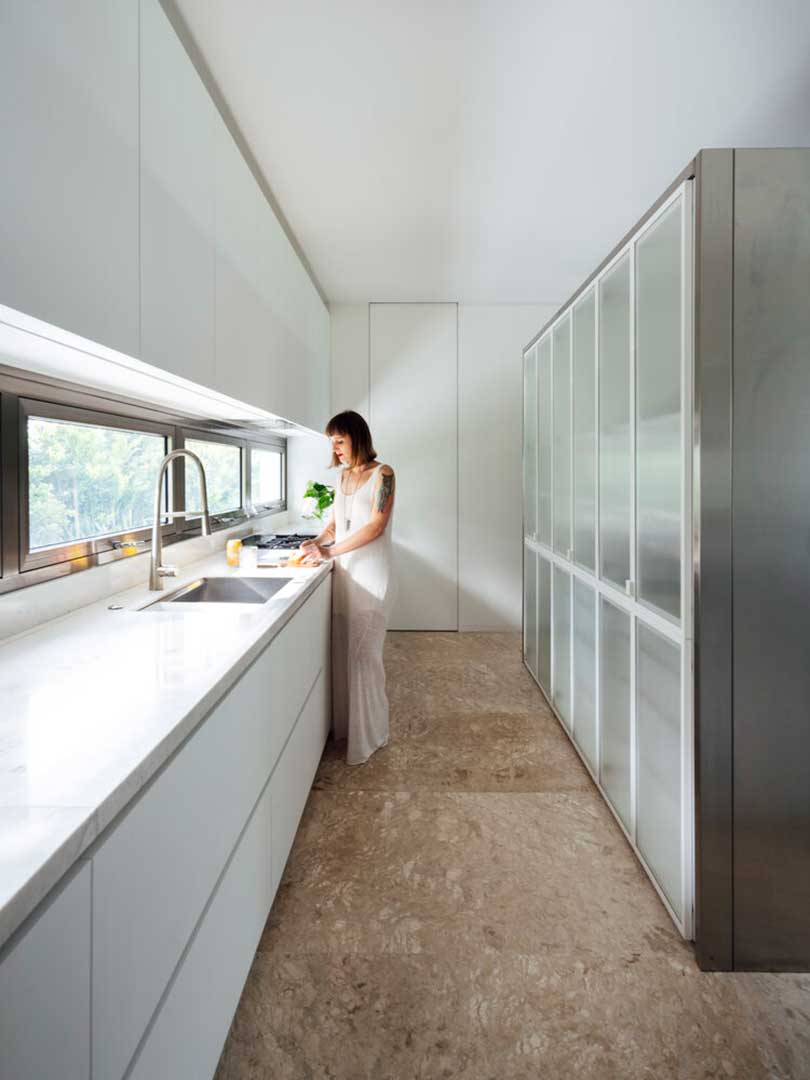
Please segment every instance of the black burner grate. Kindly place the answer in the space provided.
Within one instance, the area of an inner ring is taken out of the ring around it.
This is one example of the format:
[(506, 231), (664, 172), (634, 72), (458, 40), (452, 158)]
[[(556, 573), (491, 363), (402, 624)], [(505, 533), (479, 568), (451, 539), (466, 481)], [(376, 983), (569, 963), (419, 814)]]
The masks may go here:
[(243, 545), (254, 546), (263, 549), (275, 549), (286, 550), (297, 549), (303, 542), (313, 539), (316, 534), (285, 534), (262, 535), (258, 534), (244, 538)]

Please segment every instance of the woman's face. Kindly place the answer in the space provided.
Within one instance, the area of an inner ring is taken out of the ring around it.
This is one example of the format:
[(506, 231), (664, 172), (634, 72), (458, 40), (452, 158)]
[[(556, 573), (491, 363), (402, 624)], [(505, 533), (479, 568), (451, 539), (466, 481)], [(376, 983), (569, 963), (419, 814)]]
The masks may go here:
[(352, 449), (351, 438), (347, 435), (339, 434), (334, 434), (331, 438), (332, 448), (339, 461), (344, 465), (351, 465)]

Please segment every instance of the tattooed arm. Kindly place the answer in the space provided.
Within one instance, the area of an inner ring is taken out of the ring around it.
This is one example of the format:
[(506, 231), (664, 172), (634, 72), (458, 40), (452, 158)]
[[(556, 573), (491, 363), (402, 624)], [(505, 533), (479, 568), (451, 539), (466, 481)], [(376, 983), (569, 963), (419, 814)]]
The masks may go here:
[(329, 522), (320, 535), (313, 540), (304, 542), (301, 546), (301, 550), (306, 555), (318, 556), (318, 548), (325, 545), (330, 545), (334, 543), (336, 527), (335, 516), (334, 507)]
[(376, 488), (372, 494), (373, 502), (371, 517), (368, 523), (340, 542), (326, 548), (319, 546), (317, 552), (323, 559), (341, 555), (364, 546), (381, 536), (388, 525), (394, 504), (395, 484), (395, 474), (389, 465), (383, 465), (376, 483)]

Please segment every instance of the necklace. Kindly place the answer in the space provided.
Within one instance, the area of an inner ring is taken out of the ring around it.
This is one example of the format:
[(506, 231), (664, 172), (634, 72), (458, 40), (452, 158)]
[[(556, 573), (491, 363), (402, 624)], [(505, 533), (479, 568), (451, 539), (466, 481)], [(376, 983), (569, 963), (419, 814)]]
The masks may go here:
[(357, 488), (356, 486), (350, 494), (344, 491), (344, 517), (345, 531), (349, 532), (351, 528), (351, 512), (353, 504), (353, 501)]
[(344, 523), (346, 532), (350, 531), (352, 522), (351, 513), (354, 497), (360, 485), (359, 479), (351, 493), (343, 491), (344, 497), (346, 501), (344, 508)]

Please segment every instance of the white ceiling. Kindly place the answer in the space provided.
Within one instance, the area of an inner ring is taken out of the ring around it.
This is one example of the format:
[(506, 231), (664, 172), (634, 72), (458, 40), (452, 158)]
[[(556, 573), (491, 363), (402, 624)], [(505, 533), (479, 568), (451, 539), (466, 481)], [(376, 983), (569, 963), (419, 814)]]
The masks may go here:
[(330, 302), (453, 300), (484, 303), (557, 302), (564, 300), (702, 146), (810, 145), (810, 4), (801, 0), (409, 0), (175, 0)]

